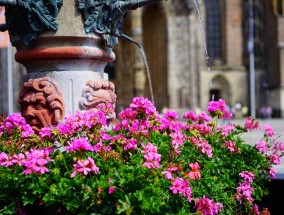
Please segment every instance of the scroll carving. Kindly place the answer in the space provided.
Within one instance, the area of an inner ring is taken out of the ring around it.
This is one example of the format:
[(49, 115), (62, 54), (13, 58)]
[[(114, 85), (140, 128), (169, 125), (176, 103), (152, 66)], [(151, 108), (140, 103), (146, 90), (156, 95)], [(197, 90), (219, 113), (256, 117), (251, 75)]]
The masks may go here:
[(56, 82), (52, 79), (47, 77), (42, 77), (44, 78), (32, 79), (24, 83), (24, 86), (20, 94), (19, 102), (21, 106), (21, 111), (23, 116), (26, 120), (36, 132), (39, 132), (42, 127), (46, 127), (56, 125), (63, 119), (65, 110), (63, 97), (59, 87)]
[(163, 0), (103, 0), (105, 1), (97, 0), (78, 0), (78, 8), (82, 11), (85, 22), (85, 30), (87, 34), (93, 31), (102, 35), (103, 38), (108, 46), (113, 47), (118, 44), (118, 38), (121, 34), (121, 30), (123, 22), (123, 18), (124, 18), (128, 10), (134, 10), (138, 8), (155, 2), (161, 1)]
[(59, 12), (63, 2), (63, 0), (0, 0), (0, 5), (6, 6), (6, 26), (1, 26), (1, 31), (8, 30), (11, 36), (18, 36), (26, 46), (33, 40), (37, 38), (38, 34), (42, 33), (43, 31), (50, 30), (56, 31), (58, 27), (56, 22), (56, 18)]
[[(107, 103), (112, 104), (113, 108), (114, 108), (116, 101), (115, 87), (113, 83), (107, 80), (101, 79), (97, 79), (99, 80), (89, 80), (87, 81), (85, 89), (83, 91), (82, 97), (80, 101), (80, 106), (82, 110), (86, 110), (95, 109), (99, 104), (103, 104), (103, 105)], [(110, 118), (114, 118), (114, 116), (109, 116)]]

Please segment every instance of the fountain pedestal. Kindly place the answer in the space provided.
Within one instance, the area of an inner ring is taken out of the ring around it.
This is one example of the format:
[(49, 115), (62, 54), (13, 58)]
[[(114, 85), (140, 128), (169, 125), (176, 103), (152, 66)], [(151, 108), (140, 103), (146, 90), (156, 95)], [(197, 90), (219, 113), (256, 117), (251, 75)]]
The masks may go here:
[(114, 107), (116, 100), (114, 85), (108, 81), (108, 75), (104, 73), (104, 69), (108, 62), (112, 62), (116, 58), (111, 48), (118, 44), (118, 38), (121, 34), (122, 22), (127, 11), (161, 0), (85, 0), (55, 0), (51, 1), (41, 0), (34, 1), (14, 0), (0, 0), (0, 6), (4, 4), (6, 11), (6, 26), (2, 25), (0, 30), (8, 30), (12, 44), (17, 48), (15, 59), (26, 67), (28, 73), (24, 78), (25, 83), (20, 94), (19, 102), (22, 110), (22, 114), (34, 130), (38, 131), (43, 127), (56, 125), (62, 120), (66, 113), (87, 110), (96, 108), (98, 104), (111, 103)]

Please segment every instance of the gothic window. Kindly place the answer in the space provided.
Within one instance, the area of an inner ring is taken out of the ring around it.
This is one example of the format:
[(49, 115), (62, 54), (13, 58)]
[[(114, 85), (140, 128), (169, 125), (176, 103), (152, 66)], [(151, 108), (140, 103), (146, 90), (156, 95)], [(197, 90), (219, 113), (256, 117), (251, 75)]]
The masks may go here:
[(222, 63), (222, 42), (221, 15), (220, 4), (220, 0), (204, 0), (205, 2), (206, 16), (206, 32), (207, 48), (210, 59), (210, 63), (216, 64), (216, 63), (221, 61)]
[(284, 0), (272, 0), (272, 8), (275, 15), (279, 15), (284, 16)]
[[(264, 51), (265, 47), (264, 46), (264, 15), (263, 0), (254, 0), (252, 1), (253, 13), (253, 21), (254, 43), (254, 50), (255, 64), (256, 68), (262, 68), (265, 66)], [(249, 14), (250, 6), (249, 1), (245, 1), (244, 4), (243, 11), (244, 9), (244, 27), (243, 31), (244, 35), (244, 50), (248, 50), (247, 44), (249, 37)], [(245, 58), (244, 60), (246, 65), (250, 64), (249, 63), (249, 58), (248, 53), (245, 54)]]

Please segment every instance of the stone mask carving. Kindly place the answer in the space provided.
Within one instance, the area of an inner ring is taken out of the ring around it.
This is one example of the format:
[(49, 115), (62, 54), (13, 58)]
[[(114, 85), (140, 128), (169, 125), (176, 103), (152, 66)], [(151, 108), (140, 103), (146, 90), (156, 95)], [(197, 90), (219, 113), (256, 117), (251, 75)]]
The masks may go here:
[(59, 123), (62, 119), (64, 115), (65, 107), (64, 109), (64, 104), (61, 92), (57, 84), (54, 80), (50, 78), (44, 77), (45, 78), (31, 79), (24, 83), (24, 87), (20, 94), (19, 102), (21, 106), (22, 115), (35, 131), (39, 132), (42, 127), (46, 127), (55, 125)]
[[(112, 104), (113, 108), (116, 102), (116, 100), (115, 87), (113, 83), (107, 80), (101, 79), (97, 80), (91, 80), (87, 81), (85, 89), (83, 91), (82, 97), (80, 101), (80, 106), (82, 110), (86, 110), (95, 109), (99, 105)], [(115, 114), (111, 116), (106, 117), (111, 119), (115, 118)]]

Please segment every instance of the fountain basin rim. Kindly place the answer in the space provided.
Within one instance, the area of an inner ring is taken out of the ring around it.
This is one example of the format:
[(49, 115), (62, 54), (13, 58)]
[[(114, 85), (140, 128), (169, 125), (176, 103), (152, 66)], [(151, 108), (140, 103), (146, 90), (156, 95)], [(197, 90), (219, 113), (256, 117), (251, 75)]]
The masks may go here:
[(69, 59), (67, 58), (76, 59), (91, 59), (95, 60), (111, 62), (115, 59), (115, 55), (112, 51), (108, 52), (105, 51), (97, 47), (75, 46), (62, 46), (60, 47), (56, 47), (40, 48), (29, 50), (24, 50), (18, 51), (15, 55), (15, 59), (19, 62), (23, 62), (35, 60), (49, 60), (61, 58), (62, 59)]

